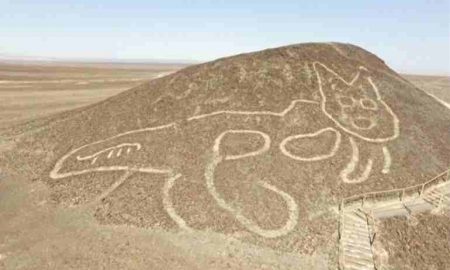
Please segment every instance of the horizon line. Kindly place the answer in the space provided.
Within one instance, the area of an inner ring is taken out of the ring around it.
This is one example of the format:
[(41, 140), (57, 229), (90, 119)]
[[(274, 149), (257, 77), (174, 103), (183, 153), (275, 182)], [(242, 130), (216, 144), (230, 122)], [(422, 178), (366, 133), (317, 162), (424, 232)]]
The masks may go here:
[[(207, 60), (181, 59), (159, 58), (113, 58), (79, 57), (52, 57), (40, 56), (18, 55), (9, 54), (0, 52), (0, 62), (11, 64), (24, 63), (29, 62), (27, 63), (66, 64), (72, 64), (70, 63), (79, 64), (130, 64), (141, 65), (150, 64), (173, 65), (193, 65), (205, 63), (230, 56), (230, 55), (223, 56)], [(406, 71), (405, 69), (393, 70), (401, 75), (433, 76), (443, 76), (448, 77), (450, 75), (447, 71), (442, 72), (410, 71)]]
[(190, 59), (181, 59), (159, 58), (118, 58), (110, 57), (112, 58), (96, 57), (50, 57), (46, 56), (24, 55), (17, 55), (5, 53), (0, 53), (0, 61), (5, 62), (21, 62), (49, 62), (62, 63), (66, 62), (83, 63), (108, 63), (131, 64), (197, 64), (210, 61), (205, 61)]

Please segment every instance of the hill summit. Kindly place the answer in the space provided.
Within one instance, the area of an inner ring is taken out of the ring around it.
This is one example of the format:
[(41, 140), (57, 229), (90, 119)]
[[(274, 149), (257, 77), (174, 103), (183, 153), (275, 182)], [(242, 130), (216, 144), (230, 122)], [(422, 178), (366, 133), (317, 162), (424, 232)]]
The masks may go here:
[[(320, 251), (335, 250), (337, 226), (336, 208), (342, 198), (364, 192), (405, 186), (420, 183), (447, 168), (450, 163), (450, 111), (394, 72), (378, 57), (354, 45), (335, 43), (326, 44), (310, 43), (289, 46), (239, 55), (185, 68), (173, 74), (154, 80), (93, 105), (60, 114), (6, 131), (14, 140), (0, 160), (6, 170), (39, 179), (49, 185), (52, 200), (63, 205), (94, 205), (96, 219), (103, 224), (128, 224), (145, 228), (159, 228), (172, 231), (212, 231), (232, 236), (246, 242), (283, 251), (310, 254)], [(23, 171), (23, 164), (30, 166), (30, 170)]]

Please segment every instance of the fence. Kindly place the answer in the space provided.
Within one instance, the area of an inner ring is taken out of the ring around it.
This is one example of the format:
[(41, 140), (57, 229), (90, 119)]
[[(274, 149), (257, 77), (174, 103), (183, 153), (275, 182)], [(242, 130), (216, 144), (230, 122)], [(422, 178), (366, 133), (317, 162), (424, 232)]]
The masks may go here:
[[(445, 182), (450, 181), (450, 168), (424, 183), (408, 187), (374, 192), (370, 192), (362, 194), (351, 196), (343, 199), (339, 205), (339, 213), (340, 217), (338, 225), (338, 229), (339, 251), (338, 255), (339, 259), (339, 269), (344, 270), (343, 263), (344, 265), (344, 254), (341, 240), (344, 223), (344, 217), (343, 212), (345, 207), (354, 204), (358, 204), (363, 207), (367, 200), (373, 201), (381, 201), (394, 198), (403, 201), (404, 197), (416, 195), (422, 196), (425, 191), (431, 187)], [(372, 246), (376, 236), (376, 233), (370, 229), (374, 222), (373, 218), (370, 214), (365, 216), (369, 230), (370, 245)], [(374, 264), (375, 269), (377, 269), (376, 265)]]
[(436, 185), (450, 180), (450, 168), (440, 174), (424, 183), (408, 187), (381, 191), (374, 192), (370, 192), (362, 194), (351, 196), (343, 199), (340, 206), (341, 209), (349, 205), (354, 204), (359, 204), (362, 208), (367, 201), (375, 202), (378, 201), (382, 201), (388, 199), (398, 199), (402, 201), (406, 196), (410, 196), (415, 195), (421, 196), (428, 188)]

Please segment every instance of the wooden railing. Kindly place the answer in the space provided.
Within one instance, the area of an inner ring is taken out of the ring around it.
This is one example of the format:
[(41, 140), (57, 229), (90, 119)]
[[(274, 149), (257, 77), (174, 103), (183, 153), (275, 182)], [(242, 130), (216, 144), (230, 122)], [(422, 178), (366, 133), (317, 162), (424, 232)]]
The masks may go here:
[[(424, 192), (429, 188), (444, 182), (450, 181), (450, 168), (445, 171), (424, 183), (408, 187), (388, 190), (372, 192), (351, 196), (343, 199), (339, 205), (339, 215), (340, 217), (338, 225), (338, 232), (339, 250), (338, 254), (339, 262), (338, 262), (340, 270), (344, 270), (344, 254), (341, 240), (344, 223), (344, 217), (343, 213), (345, 206), (356, 203), (360, 203), (360, 207), (364, 207), (364, 204), (368, 199), (375, 202), (378, 198), (381, 201), (391, 198), (399, 199), (401, 202), (405, 197), (417, 194), (419, 196), (423, 196)], [(374, 221), (372, 215), (367, 215), (367, 222), (369, 229), (370, 245), (372, 245), (377, 234), (373, 231), (370, 231), (370, 227)], [(372, 220), (368, 221), (370, 217)], [(377, 269), (376, 265), (373, 266)]]
[(388, 190), (372, 192), (351, 196), (343, 199), (341, 202), (340, 208), (343, 208), (348, 205), (356, 203), (359, 203), (362, 208), (367, 201), (380, 201), (388, 199), (398, 199), (401, 201), (406, 197), (416, 194), (422, 196), (427, 189), (440, 183), (445, 182), (450, 180), (450, 168), (440, 174), (424, 183), (408, 187)]

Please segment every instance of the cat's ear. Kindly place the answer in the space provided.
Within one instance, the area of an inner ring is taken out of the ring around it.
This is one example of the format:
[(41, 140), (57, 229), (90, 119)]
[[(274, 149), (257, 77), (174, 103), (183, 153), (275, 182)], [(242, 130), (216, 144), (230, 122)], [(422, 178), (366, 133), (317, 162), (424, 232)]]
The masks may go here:
[(359, 90), (360, 94), (374, 99), (380, 99), (379, 95), (378, 90), (372, 81), (370, 75), (369, 71), (364, 67), (360, 66), (359, 69), (358, 73), (355, 77), (351, 83), (353, 88), (355, 88)]
[(368, 69), (363, 66), (359, 66), (357, 74), (355, 76), (350, 83), (351, 85), (355, 85), (355, 84), (363, 82), (367, 82), (368, 83), (369, 78), (370, 80), (370, 74)]
[(319, 84), (320, 90), (324, 95), (332, 95), (337, 92), (344, 92), (348, 87), (350, 85), (346, 82), (337, 74), (335, 72), (319, 62), (314, 62), (314, 68), (317, 78)]
[(316, 73), (317, 77), (318, 80), (321, 85), (330, 85), (334, 80), (338, 79), (338, 75), (335, 73), (330, 69), (324, 65), (318, 62), (315, 62), (313, 66)]

